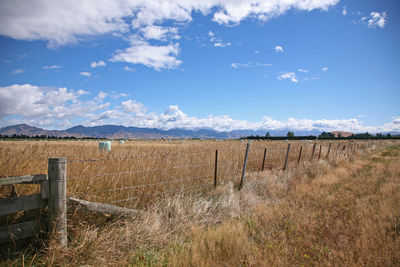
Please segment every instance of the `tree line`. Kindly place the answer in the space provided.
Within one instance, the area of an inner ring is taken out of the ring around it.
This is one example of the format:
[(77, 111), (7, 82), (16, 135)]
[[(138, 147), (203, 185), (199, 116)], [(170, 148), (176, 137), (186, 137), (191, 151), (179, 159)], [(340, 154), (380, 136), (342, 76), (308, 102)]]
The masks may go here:
[(378, 133), (374, 135), (367, 132), (365, 133), (353, 134), (349, 136), (343, 137), (340, 133), (336, 136), (330, 132), (323, 132), (317, 136), (313, 135), (303, 136), (295, 136), (294, 132), (289, 131), (286, 136), (271, 136), (268, 131), (265, 136), (256, 135), (256, 136), (253, 135), (245, 137), (241, 137), (241, 139), (252, 139), (275, 140), (330, 140), (334, 140), (365, 139), (372, 139), (376, 140), (385, 139), (400, 139), (400, 135), (392, 135), (389, 133), (386, 134)]

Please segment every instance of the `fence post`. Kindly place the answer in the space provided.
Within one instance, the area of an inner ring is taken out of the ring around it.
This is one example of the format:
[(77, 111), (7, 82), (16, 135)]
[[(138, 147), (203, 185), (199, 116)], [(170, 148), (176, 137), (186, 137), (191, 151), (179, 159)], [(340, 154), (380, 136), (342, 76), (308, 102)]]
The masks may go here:
[(264, 171), (265, 162), (267, 150), (267, 148), (265, 148), (264, 151), (263, 160), (262, 167), (262, 171)]
[(319, 154), (318, 159), (319, 160), (320, 160), (322, 148), (322, 144), (320, 144)]
[(50, 158), (48, 161), (49, 194), (48, 206), (49, 220), (49, 231), (52, 239), (56, 241), (59, 246), (66, 247), (67, 245), (67, 237), (66, 198), (66, 185), (67, 163), (65, 158)]
[(288, 144), (287, 153), (286, 152), (286, 157), (284, 165), (283, 170), (286, 170), (288, 159), (289, 154), (290, 150), (290, 144)]
[(216, 188), (217, 184), (217, 179), (218, 163), (218, 150), (216, 150), (215, 155), (215, 166), (214, 181), (214, 188)]
[(302, 151), (302, 147), (301, 145), (299, 153), (298, 162), (297, 161), (298, 165), (301, 159)]
[(248, 154), (250, 146), (250, 143), (247, 143), (245, 155), (243, 167), (241, 179), (238, 190), (241, 190), (242, 189), (245, 176), (245, 174), (247, 163)]
[(329, 156), (331, 149), (331, 144), (330, 142), (329, 146), (326, 158), (327, 158), (328, 160)]
[(311, 161), (313, 159), (316, 147), (317, 144), (315, 142), (313, 148), (312, 152)]

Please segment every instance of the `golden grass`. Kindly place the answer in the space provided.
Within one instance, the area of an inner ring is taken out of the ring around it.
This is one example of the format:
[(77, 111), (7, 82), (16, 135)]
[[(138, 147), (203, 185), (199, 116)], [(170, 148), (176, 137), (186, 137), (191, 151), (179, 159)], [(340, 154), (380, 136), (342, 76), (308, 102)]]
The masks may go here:
[[(247, 266), (304, 265), (398, 265), (400, 259), (398, 238), (400, 225), (399, 146), (395, 145), (382, 151), (373, 149), (375, 154), (362, 155), (355, 153), (349, 158), (339, 155), (331, 156), (330, 160), (312, 161), (305, 160), (297, 166), (298, 147), (305, 144), (298, 142), (292, 145), (291, 165), (288, 171), (282, 172), (283, 161), (274, 162), (273, 169), (262, 172), (256, 171), (248, 174), (243, 188), (239, 193), (236, 188), (239, 176), (222, 175), (225, 168), (221, 166), (221, 184), (214, 190), (202, 181), (195, 184), (188, 182), (174, 186), (165, 186), (154, 189), (143, 189), (130, 193), (141, 200), (129, 204), (138, 208), (145, 208), (146, 212), (136, 217), (128, 217), (115, 219), (75, 212), (68, 216), (69, 246), (66, 251), (52, 245), (12, 257), (11, 252), (4, 252), (0, 265), (22, 265), (22, 255), (26, 264), (77, 266), (88, 264), (94, 266), (146, 266), (150, 265), (179, 266)], [(187, 170), (170, 173), (160, 173), (144, 177), (137, 176), (121, 177), (117, 175), (105, 180), (92, 175), (97, 173), (145, 168), (161, 165), (166, 168), (180, 164), (196, 164), (208, 162), (213, 165), (215, 149), (220, 151), (220, 160), (237, 160), (237, 166), (228, 166), (225, 170), (240, 170), (245, 144), (233, 141), (220, 142), (193, 142), (169, 144), (153, 142), (130, 142), (126, 145), (114, 145), (112, 153), (100, 154), (95, 143), (61, 142), (4, 142), (0, 144), (1, 166), (1, 176), (34, 173), (46, 173), (47, 158), (63, 156), (71, 159), (108, 158), (141, 155), (152, 153), (178, 153), (178, 155), (157, 160), (146, 158), (139, 160), (112, 161), (111, 165), (103, 166), (105, 161), (70, 164), (68, 168), (70, 175), (81, 176), (89, 174), (89, 178), (68, 180), (69, 195), (83, 196), (84, 199), (97, 200), (86, 188), (93, 191), (111, 187), (168, 179), (170, 175), (185, 177), (206, 173), (213, 176), (214, 166), (198, 170)], [(249, 168), (260, 168), (264, 147), (277, 153), (283, 158), (287, 142), (252, 142)], [(116, 191), (99, 199), (107, 203), (130, 196)], [(187, 152), (210, 150), (209, 154), (181, 157)], [(31, 189), (21, 187), (16, 189), (20, 193), (29, 193)], [(310, 157), (311, 151), (307, 152), (303, 149), (304, 160)], [(20, 163), (25, 171), (15, 166)]]
[[(219, 150), (218, 159), (218, 182), (239, 180), (244, 158), (246, 144), (236, 141), (224, 141), (220, 142), (210, 141), (175, 141), (171, 143), (156, 141), (132, 141), (125, 144), (113, 143), (111, 152), (99, 152), (97, 142), (69, 141), (50, 141), (46, 142), (30, 141), (10, 141), (0, 143), (0, 177), (43, 173), (47, 173), (47, 164), (48, 158), (57, 157), (64, 157), (69, 161), (67, 169), (68, 181), (68, 195), (88, 200), (104, 202), (122, 206), (143, 208), (160, 199), (160, 195), (168, 191), (174, 192), (184, 186), (196, 186), (200, 184), (212, 184), (214, 173), (215, 150)], [(259, 171), (262, 165), (264, 148), (268, 148), (265, 165), (266, 169), (279, 169), (283, 167), (287, 145), (287, 142), (252, 142), (249, 155), (247, 171)], [(311, 156), (313, 144), (298, 142), (293, 142), (289, 156), (289, 167), (297, 164), (299, 149), (303, 145), (302, 161), (308, 161)], [(28, 194), (38, 190), (38, 186), (17, 186), (17, 193), (22, 194)], [(327, 157), (328, 142), (320, 142), (323, 144), (321, 158)], [(344, 156), (335, 152), (337, 142), (333, 142), (331, 157)], [(319, 144), (314, 155), (314, 160), (319, 158)], [(5, 197), (9, 191), (3, 189), (0, 193)], [(141, 187), (140, 185), (155, 184), (163, 182), (157, 185)], [(126, 187), (130, 188), (112, 191), (108, 190)], [(89, 161), (96, 158), (98, 161)]]

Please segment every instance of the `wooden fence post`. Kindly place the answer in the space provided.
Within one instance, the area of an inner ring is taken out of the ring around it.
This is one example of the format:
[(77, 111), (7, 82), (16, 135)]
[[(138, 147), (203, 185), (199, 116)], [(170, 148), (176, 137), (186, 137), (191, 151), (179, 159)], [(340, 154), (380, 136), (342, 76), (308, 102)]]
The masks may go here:
[(66, 247), (67, 245), (67, 236), (66, 197), (66, 184), (67, 166), (67, 162), (65, 158), (50, 158), (48, 161), (48, 168), (49, 190), (48, 210), (49, 214), (49, 231), (52, 239), (56, 241), (59, 246)]
[(247, 143), (245, 155), (243, 167), (241, 179), (238, 190), (241, 190), (243, 186), (245, 175), (245, 174), (247, 163), (248, 154), (250, 146), (250, 143)]
[(214, 188), (216, 188), (217, 184), (217, 179), (218, 163), (218, 150), (216, 150), (215, 155), (215, 166), (214, 181)]
[(262, 171), (264, 171), (265, 163), (266, 155), (267, 151), (267, 147), (266, 149), (265, 147), (264, 152), (262, 166)]
[(302, 151), (302, 147), (301, 145), (299, 153), (298, 162), (297, 161), (298, 165), (301, 159)]
[(315, 142), (313, 148), (312, 152), (311, 161), (313, 159), (316, 147), (317, 144)]
[(286, 152), (286, 157), (284, 165), (283, 170), (286, 170), (287, 166), (288, 159), (290, 150), (290, 144), (288, 144), (287, 153)]
[(320, 160), (322, 148), (322, 144), (320, 144), (319, 154), (318, 159), (319, 160)]
[(331, 149), (331, 144), (333, 143), (330, 143), (329, 146), (326, 158), (327, 158), (328, 160), (329, 156)]

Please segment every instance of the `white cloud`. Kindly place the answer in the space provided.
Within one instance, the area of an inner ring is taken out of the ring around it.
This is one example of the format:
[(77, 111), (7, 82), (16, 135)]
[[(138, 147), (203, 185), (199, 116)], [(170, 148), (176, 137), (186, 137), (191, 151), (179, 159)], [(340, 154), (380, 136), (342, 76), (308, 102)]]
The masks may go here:
[(384, 27), (386, 23), (386, 12), (380, 12), (382, 13), (376, 12), (371, 12), (368, 21), (368, 27), (373, 28), (379, 27), (380, 28), (384, 28)]
[(139, 114), (143, 114), (147, 111), (146, 110), (145, 106), (141, 103), (139, 103), (133, 100), (122, 101), (121, 105), (124, 111), (131, 113)]
[(41, 87), (28, 84), (20, 85), (16, 84), (5, 87), (0, 87), (0, 125), (7, 125), (21, 123), (27, 123), (38, 127), (63, 128), (73, 126), (77, 121), (81, 121), (83, 125), (92, 126), (106, 124), (114, 124), (141, 127), (152, 127), (165, 129), (178, 128), (192, 129), (197, 128), (210, 128), (221, 131), (241, 130), (245, 129), (262, 130), (275, 130), (290, 129), (294, 131), (316, 130), (325, 131), (337, 130), (355, 132), (377, 132), (400, 131), (400, 117), (394, 117), (392, 121), (379, 126), (366, 126), (355, 118), (335, 120), (320, 119), (316, 120), (290, 118), (286, 120), (278, 120), (265, 116), (258, 121), (253, 122), (234, 119), (227, 115), (216, 116), (212, 115), (200, 118), (186, 114), (176, 105), (170, 105), (166, 111), (162, 113), (147, 112), (145, 105), (132, 99), (124, 100), (112, 107), (105, 100), (110, 95), (101, 91), (92, 99), (85, 101), (81, 100), (82, 95), (89, 94), (85, 91), (81, 90), (76, 91), (65, 88), (57, 88)]
[(165, 41), (169, 38), (174, 39), (180, 39), (180, 36), (178, 35), (178, 31), (176, 27), (164, 27), (151, 25), (145, 27), (141, 29), (141, 31), (143, 35), (146, 39), (153, 39), (158, 40)]
[(268, 67), (272, 66), (272, 64), (256, 62), (255, 63), (251, 62), (243, 63), (237, 62), (235, 62), (231, 64), (231, 67), (236, 68), (242, 68), (259, 67)]
[(22, 68), (18, 69), (16, 69), (12, 71), (12, 74), (20, 74), (25, 72), (26, 70)]
[(250, 62), (246, 63), (237, 63), (235, 62), (230, 65), (234, 68), (245, 68), (252, 67), (252, 64)]
[(87, 77), (90, 77), (91, 75), (91, 73), (89, 72), (80, 72), (80, 75)]
[(282, 53), (283, 51), (283, 47), (281, 46), (275, 46), (275, 48), (274, 48), (276, 53)]
[(226, 43), (222, 41), (222, 39), (216, 37), (214, 33), (211, 30), (210, 32), (209, 30), (208, 35), (210, 38), (210, 42), (216, 47), (222, 47), (231, 46), (231, 43), (230, 42), (226, 42)]
[(113, 56), (111, 60), (115, 62), (123, 62), (135, 64), (142, 64), (148, 67), (154, 68), (155, 70), (168, 69), (173, 69), (178, 67), (182, 62), (181, 60), (177, 59), (179, 52), (179, 43), (160, 46), (151, 45), (145, 41), (141, 41), (139, 42), (133, 42), (131, 47), (124, 50), (118, 50)]
[(95, 62), (95, 61), (90, 64), (91, 68), (101, 67), (102, 66), (106, 66), (106, 63), (104, 61), (100, 60), (101, 61)]
[(235, 24), (239, 23), (245, 18), (249, 17), (264, 21), (283, 14), (291, 9), (295, 9), (309, 11), (316, 9), (328, 10), (328, 8), (338, 3), (338, 0), (318, 0), (308, 1), (294, 0), (290, 1), (279, 0), (275, 1), (225, 1), (218, 10), (214, 13), (213, 20), (220, 24)]
[(48, 69), (50, 70), (59, 69), (63, 67), (59, 65), (51, 65), (49, 66), (43, 66), (43, 69)]
[[(190, 0), (173, 0), (169, 1), (161, 0), (113, 0), (99, 0), (95, 1), (87, 0), (36, 0), (24, 1), (23, 5), (20, 1), (5, 0), (0, 2), (0, 35), (19, 40), (43, 40), (47, 42), (48, 46), (52, 47), (89, 40), (93, 37), (108, 34), (127, 40), (133, 37), (137, 39), (131, 41), (156, 40), (170, 42), (166, 45), (158, 46), (150, 44), (135, 45), (122, 52), (118, 50), (114, 57), (115, 61), (130, 62), (141, 64), (160, 70), (164, 68), (175, 68), (182, 63), (177, 58), (176, 50), (179, 44), (172, 44), (171, 40), (179, 39), (178, 28), (162, 25), (167, 23), (176, 25), (191, 22), (193, 13), (201, 14), (222, 25), (231, 24), (237, 24), (247, 18), (264, 21), (281, 15), (292, 9), (308, 12), (317, 9), (326, 11), (331, 7), (337, 4), (338, 0), (276, 0), (272, 1), (254, 0), (208, 0), (204, 1)], [(214, 36), (212, 42), (215, 47), (224, 47), (231, 46), (231, 42), (225, 42)], [(154, 59), (148, 55), (148, 51), (156, 51)], [(137, 55), (142, 52), (147, 55)]]
[(342, 11), (342, 15), (346, 16), (348, 12), (345, 5), (344, 7), (343, 5)]
[(323, 72), (327, 72), (328, 71), (328, 67), (322, 67), (321, 69)]
[(127, 67), (129, 66), (124, 66), (124, 70), (130, 72), (134, 72), (137, 71), (133, 68)]
[(76, 91), (65, 88), (58, 88), (40, 87), (27, 84), (21, 85), (15, 84), (7, 87), (0, 87), (0, 122), (9, 116), (16, 117), (21, 117), (24, 121), (29, 122), (39, 126), (58, 126), (63, 127), (72, 123), (69, 120), (79, 116), (84, 116), (85, 114), (105, 107), (106, 105), (90, 101), (82, 102), (78, 99), (83, 95), (88, 93), (83, 90)]
[(300, 68), (298, 70), (299, 72), (308, 73), (308, 70)]
[(43, 0), (25, 1), (23, 5), (15, 1), (0, 1), (0, 34), (19, 40), (48, 40), (50, 45), (60, 45), (78, 41), (88, 36), (92, 36), (115, 32), (120, 33), (125, 33), (129, 31), (131, 26), (135, 28), (141, 28), (168, 20), (180, 22), (191, 22), (193, 12), (199, 12), (205, 15), (211, 14), (213, 20), (220, 24), (227, 24), (238, 23), (248, 17), (264, 21), (283, 14), (291, 9), (310, 11), (316, 9), (327, 10), (340, 0), (278, 0), (272, 1), (250, 0), (230, 0), (226, 1), (212, 0), (204, 1), (190, 0), (182, 1), (176, 0), (172, 1), (156, 0), (149, 1), (139, 0), (116, 0), (112, 1), (102, 0), (95, 1), (85, 0), (61, 0), (57, 1)]
[(288, 73), (284, 73), (279, 76), (278, 77), (279, 80), (290, 79), (292, 82), (297, 83), (298, 81), (298, 80), (295, 73), (293, 72), (286, 72)]
[(108, 95), (107, 93), (100, 91), (102, 92), (97, 93), (99, 94), (93, 99), (98, 102), (102, 102)]

